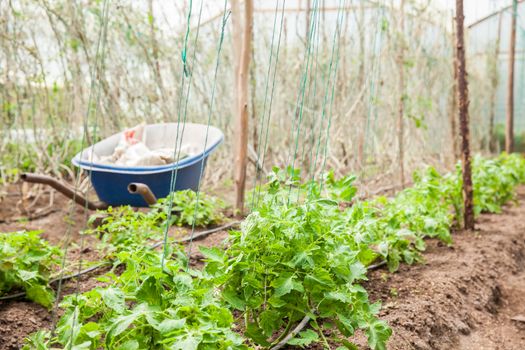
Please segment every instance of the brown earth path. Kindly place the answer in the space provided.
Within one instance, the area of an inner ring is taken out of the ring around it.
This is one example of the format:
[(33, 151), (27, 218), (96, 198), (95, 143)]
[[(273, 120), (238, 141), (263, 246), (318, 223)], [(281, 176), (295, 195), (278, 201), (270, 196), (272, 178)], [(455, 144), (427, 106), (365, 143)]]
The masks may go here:
[(367, 286), (372, 300), (383, 300), (383, 307), (380, 317), (389, 323), (394, 332), (388, 344), (388, 350), (404, 349), (519, 350), (525, 349), (525, 188), (521, 187), (518, 192), (519, 203), (506, 206), (501, 214), (484, 214), (479, 217), (475, 232), (455, 232), (453, 247), (448, 247), (433, 240), (428, 241), (428, 249), (424, 255), (425, 263), (412, 266), (403, 266), (396, 274), (387, 274), (383, 271), (373, 271)]

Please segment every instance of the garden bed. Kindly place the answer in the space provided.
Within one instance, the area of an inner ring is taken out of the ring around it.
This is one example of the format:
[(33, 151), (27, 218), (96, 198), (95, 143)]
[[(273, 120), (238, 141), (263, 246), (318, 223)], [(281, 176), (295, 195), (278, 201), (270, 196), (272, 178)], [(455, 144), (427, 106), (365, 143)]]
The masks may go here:
[[(36, 211), (49, 203), (49, 192), (47, 191), (41, 195), (36, 206), (28, 212), (21, 214), (19, 208), (22, 197), (21, 192), (21, 184), (6, 185), (8, 195), (4, 197), (0, 210), (0, 232), (9, 232), (21, 230), (42, 230), (42, 238), (57, 246), (65, 239), (69, 232), (71, 241), (78, 243), (80, 238), (79, 231), (86, 227), (87, 217), (82, 207), (73, 204), (67, 199), (59, 194), (55, 194), (54, 203), (56, 209), (33, 220), (28, 220)], [(19, 349), (22, 345), (25, 337), (41, 329), (51, 329), (53, 322), (53, 312), (34, 302), (22, 299), (6, 301), (0, 301), (0, 350), (12, 350)], [(77, 292), (82, 293), (104, 284), (96, 279), (109, 269), (103, 268), (75, 279), (66, 281), (63, 288), (62, 296)], [(74, 245), (69, 249), (67, 263), (78, 262), (81, 256), (84, 264), (97, 260), (96, 246), (98, 242), (93, 236), (85, 236), (84, 248), (81, 253), (78, 246)], [(223, 229), (198, 241), (192, 252), (192, 265), (202, 265), (203, 256), (199, 251), (198, 246), (220, 246), (227, 235), (227, 231)], [(190, 230), (182, 228), (175, 228), (170, 231), (171, 235), (182, 236)], [(69, 216), (72, 220), (70, 225), (66, 220)], [(61, 310), (57, 308), (57, 317), (61, 314)], [(203, 230), (197, 228), (196, 233)]]
[(397, 273), (385, 275), (385, 271), (375, 271), (371, 273), (365, 287), (369, 291), (371, 300), (381, 300), (383, 304), (380, 318), (386, 320), (393, 329), (393, 334), (388, 344), (388, 349), (462, 349), (466, 350), (493, 349), (518, 350), (525, 348), (525, 187), (520, 187), (519, 192), (520, 205), (508, 204), (502, 214), (484, 214), (480, 215), (475, 232), (455, 231), (453, 246), (448, 247), (435, 240), (428, 240), (427, 250), (424, 254), (425, 263), (412, 266), (402, 265)]
[[(525, 223), (525, 187), (519, 187), (519, 205), (511, 204), (506, 206), (502, 214), (484, 214), (479, 217), (476, 232), (454, 232), (454, 246), (448, 247), (437, 240), (431, 239), (427, 241), (427, 250), (424, 254), (425, 263), (411, 266), (402, 264), (398, 272), (391, 274), (382, 269), (371, 272), (365, 287), (369, 292), (372, 301), (381, 300), (383, 305), (380, 317), (388, 322), (393, 329), (393, 334), (388, 344), (388, 349), (496, 349), (517, 350), (525, 348), (525, 322), (512, 320), (520, 315), (525, 316)], [(17, 300), (8, 302), (0, 302), (0, 350), (18, 350), (24, 337), (39, 329), (51, 327), (52, 313), (31, 301)], [(91, 289), (98, 284), (93, 275), (84, 275), (79, 282), (81, 292)], [(219, 244), (227, 236), (224, 231), (212, 235), (198, 243), (205, 245)], [(57, 224), (63, 221), (64, 211), (59, 211), (39, 220)], [(55, 225), (60, 230), (51, 230), (48, 234), (48, 240), (58, 239), (65, 225)], [(33, 227), (35, 222), (12, 224), (11, 229)], [(75, 291), (76, 281), (66, 283), (65, 291), (71, 293)], [(365, 349), (366, 340), (357, 339)]]
[[(186, 249), (174, 249), (174, 258), (166, 266), (151, 249), (151, 243), (162, 241), (160, 215), (166, 214), (157, 205), (147, 214), (125, 208), (107, 211), (108, 219), (92, 234), (87, 236), (82, 247), (73, 244), (67, 253), (66, 275), (79, 269), (78, 262), (104, 259), (122, 264), (106, 280), (111, 286), (91, 290), (105, 283), (95, 278), (106, 272), (106, 267), (66, 282), (60, 297), (78, 292), (95, 303), (103, 297), (104, 303), (97, 306), (98, 323), (107, 328), (110, 338), (113, 321), (123, 322), (146, 309), (153, 315), (161, 306), (178, 313), (170, 305), (191, 300), (195, 314), (222, 318), (221, 323), (203, 325), (203, 330), (223, 331), (226, 341), (242, 330), (256, 343), (277, 343), (276, 333), (284, 336), (304, 315), (306, 329), (290, 343), (309, 345), (313, 349), (340, 341), (353, 350), (347, 339), (365, 348), (382, 349), (391, 331), (383, 321), (388, 322), (393, 332), (387, 348), (442, 349), (470, 349), (472, 344), (507, 343), (510, 349), (524, 340), (520, 330), (523, 315), (519, 291), (523, 284), (520, 259), (525, 255), (524, 226), (520, 221), (525, 211), (525, 206), (504, 206), (501, 215), (482, 214), (478, 219), (479, 229), (474, 232), (455, 232), (453, 246), (448, 231), (452, 222), (448, 207), (457, 203), (457, 179), (451, 174), (443, 177), (430, 169), (415, 176), (415, 185), (392, 198), (379, 198), (369, 202), (353, 202), (352, 176), (337, 180), (329, 176), (326, 182), (328, 197), (307, 198), (304, 206), (283, 206), (275, 213), (273, 200), (287, 194), (287, 187), (281, 187), (267, 203), (247, 218), (241, 232), (232, 233), (232, 244), (225, 253), (221, 244), (226, 235), (225, 231), (209, 236), (193, 246), (190, 266), (204, 271), (185, 272), (180, 259)], [(254, 266), (262, 266), (264, 274), (271, 265), (274, 270), (268, 277), (275, 280), (267, 285), (275, 290), (268, 303), (277, 310), (285, 299), (292, 307), (297, 294), (315, 298), (318, 289), (328, 285), (328, 270), (336, 278), (349, 275), (353, 279), (338, 286), (339, 291), (327, 290), (319, 303), (327, 302), (313, 311), (284, 317), (288, 325), (281, 320), (276, 328), (269, 322), (267, 310), (262, 311), (261, 323), (250, 323), (244, 328), (241, 320), (232, 327), (233, 317), (241, 319), (237, 311), (248, 309), (248, 304), (233, 277), (222, 275), (223, 271), (241, 273), (255, 271)], [(70, 297), (55, 314), (28, 302), (14, 299), (0, 303), (0, 348), (11, 349), (19, 347), (24, 337), (33, 332), (52, 328), (53, 321), (62, 315), (59, 333), (68, 330), (66, 321), (72, 313), (71, 303), (80, 302)], [(522, 185), (514, 198), (515, 185), (523, 181), (522, 166), (503, 156), (495, 161), (478, 159), (476, 168), (477, 210), (500, 212), (500, 205), (512, 199), (525, 199), (525, 190)], [(32, 220), (4, 220), (0, 230), (11, 230), (44, 228), (53, 234), (46, 239), (57, 244), (65, 237), (68, 229), (75, 231), (84, 226), (86, 215), (78, 208), (71, 210), (65, 201), (61, 210)], [(359, 315), (344, 316), (339, 310), (357, 310), (371, 313), (359, 322), (371, 322), (364, 326), (345, 323), (353, 332), (333, 328), (332, 322), (348, 322)], [(179, 332), (179, 322), (189, 316), (171, 315), (163, 320), (145, 319), (153, 327)], [(176, 201), (177, 222), (190, 219), (186, 211), (193, 212), (194, 206), (180, 199)], [(188, 230), (174, 227), (170, 231), (171, 238), (188, 236)], [(209, 304), (209, 298), (222, 288), (223, 301)], [(87, 308), (83, 315), (86, 327), (95, 326)], [(8, 195), (4, 201), (5, 206), (15, 206), (17, 195)], [(335, 316), (323, 315), (344, 300), (347, 304), (336, 308)], [(141, 330), (124, 323), (118, 332)], [(217, 202), (207, 199), (201, 210), (213, 207)], [(131, 304), (114, 304), (115, 298), (132, 300)], [(367, 282), (365, 266), (383, 266), (368, 273)], [(311, 187), (296, 187), (310, 190), (309, 195), (317, 193), (316, 184)], [(276, 180), (268, 185), (273, 192), (281, 182)], [(420, 257), (415, 250), (424, 251), (423, 263), (416, 263)], [(350, 248), (358, 250), (360, 262), (350, 253)], [(97, 249), (98, 237), (106, 244), (102, 250)], [(384, 303), (377, 320), (374, 315), (380, 309), (376, 301)], [(384, 332), (379, 340), (369, 332)], [(254, 328), (264, 327), (264, 334), (259, 334)], [(304, 273), (304, 287), (297, 280)], [(193, 330), (181, 335), (186, 341)], [(230, 305), (233, 315), (226, 309), (221, 305)], [(148, 342), (149, 333), (139, 341)], [(279, 257), (285, 263), (274, 264)], [(228, 286), (220, 282), (230, 278)], [(292, 227), (295, 233), (283, 231)], [(354, 279), (359, 278), (364, 289)], [(134, 301), (145, 299), (140, 305)], [(318, 270), (308, 271), (313, 265)]]

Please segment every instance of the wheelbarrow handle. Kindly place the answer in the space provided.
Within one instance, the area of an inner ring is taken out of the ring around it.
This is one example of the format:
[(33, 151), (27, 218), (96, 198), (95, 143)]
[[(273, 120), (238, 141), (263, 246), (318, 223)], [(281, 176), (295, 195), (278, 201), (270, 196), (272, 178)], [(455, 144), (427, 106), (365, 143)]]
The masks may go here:
[(36, 174), (30, 173), (25, 173), (21, 175), (21, 179), (26, 182), (31, 183), (45, 184), (53, 188), (68, 198), (72, 199), (74, 201), (78, 204), (91, 210), (103, 210), (108, 208), (110, 206), (106, 203), (101, 201), (94, 202), (89, 200), (81, 194), (73, 190), (63, 183), (49, 176), (45, 175)]
[(129, 193), (141, 195), (145, 201), (149, 206), (153, 205), (157, 203), (157, 199), (149, 187), (149, 186), (143, 183), (131, 183), (128, 185), (128, 189)]

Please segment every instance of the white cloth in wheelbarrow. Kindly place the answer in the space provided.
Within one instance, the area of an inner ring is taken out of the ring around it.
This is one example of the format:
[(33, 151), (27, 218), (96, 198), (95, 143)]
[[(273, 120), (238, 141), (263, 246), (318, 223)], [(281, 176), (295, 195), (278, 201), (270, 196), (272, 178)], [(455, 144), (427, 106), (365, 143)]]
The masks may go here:
[(125, 130), (121, 135), (118, 143), (111, 155), (103, 156), (98, 156), (94, 155), (93, 161), (97, 163), (108, 164), (112, 164), (131, 167), (136, 166), (150, 166), (170, 164), (175, 162), (175, 158), (181, 160), (194, 153), (191, 149), (191, 145), (182, 145), (180, 152), (175, 153), (173, 148), (165, 148), (151, 149), (147, 147), (146, 133), (144, 132), (145, 124), (143, 123), (132, 128)]

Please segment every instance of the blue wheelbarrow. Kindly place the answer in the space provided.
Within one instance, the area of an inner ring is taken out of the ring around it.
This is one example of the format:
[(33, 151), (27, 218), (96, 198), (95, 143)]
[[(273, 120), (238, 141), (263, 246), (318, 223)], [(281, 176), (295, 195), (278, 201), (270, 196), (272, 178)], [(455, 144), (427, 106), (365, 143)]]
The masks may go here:
[(110, 206), (130, 205), (136, 207), (146, 207), (156, 202), (156, 198), (160, 198), (168, 196), (173, 179), (175, 191), (190, 189), (197, 190), (202, 173), (206, 165), (208, 157), (220, 144), (223, 140), (223, 133), (217, 128), (207, 125), (188, 123), (182, 124), (172, 123), (146, 125), (143, 130), (146, 135), (146, 146), (152, 150), (162, 148), (172, 148), (177, 144), (181, 149), (190, 150), (186, 157), (170, 164), (150, 166), (125, 166), (102, 163), (96, 160), (112, 154), (120, 139), (123, 132), (111, 136), (83, 150), (73, 158), (72, 163), (87, 172), (100, 201), (96, 202), (91, 201), (50, 176), (31, 174), (23, 174), (22, 179), (27, 182), (45, 184), (54, 188), (79, 204), (87, 207), (92, 210), (104, 209)]

